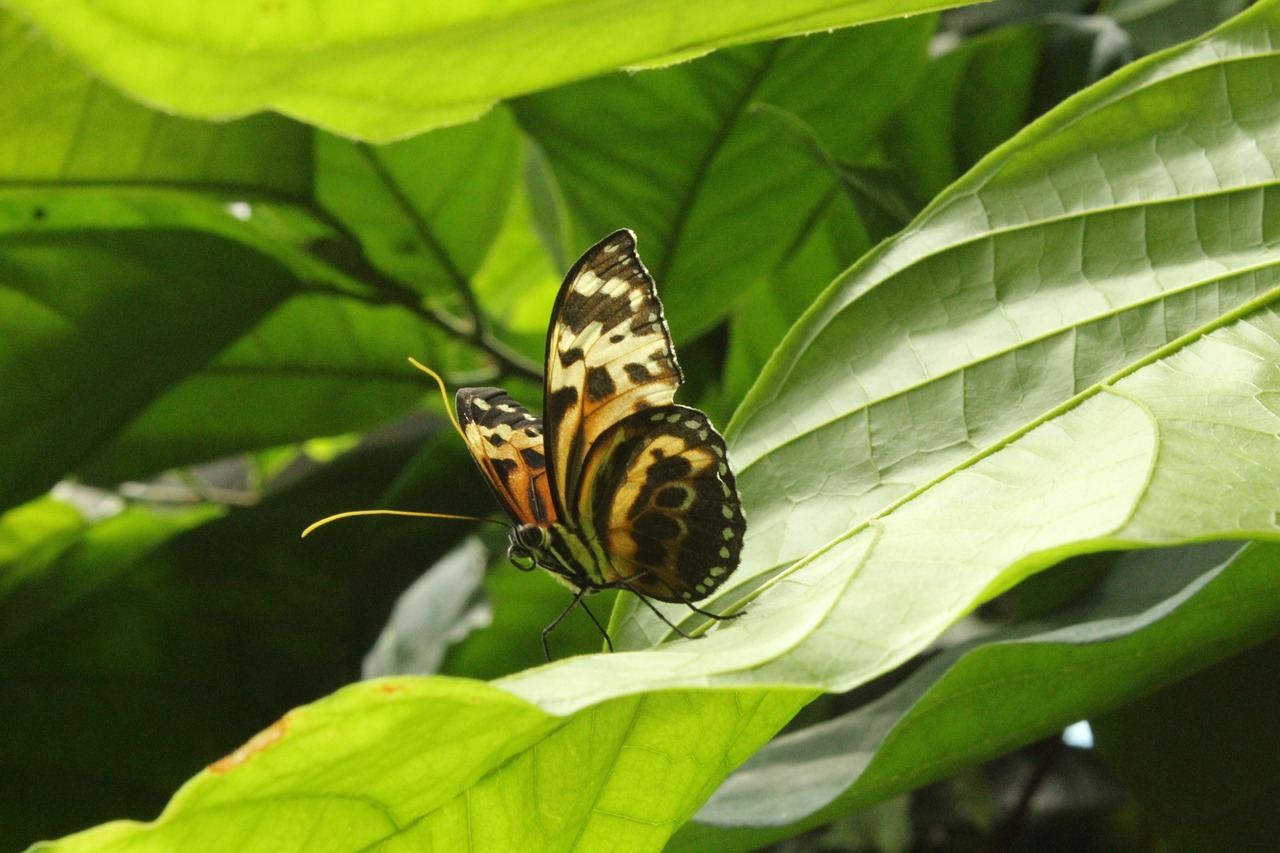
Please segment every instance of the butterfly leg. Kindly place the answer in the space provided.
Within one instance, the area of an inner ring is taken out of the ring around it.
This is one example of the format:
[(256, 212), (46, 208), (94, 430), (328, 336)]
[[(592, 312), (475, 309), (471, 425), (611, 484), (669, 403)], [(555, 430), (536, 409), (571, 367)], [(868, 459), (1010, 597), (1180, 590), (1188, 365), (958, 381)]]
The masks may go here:
[(614, 651), (611, 639), (606, 630), (595, 615), (589, 608), (583, 599), (589, 588), (584, 587), (578, 590), (569, 604), (542, 632), (541, 639), (545, 658), (549, 663), (552, 659), (549, 651), (548, 636), (565, 618), (577, 605), (581, 605), (604, 638), (609, 651)]
[(684, 639), (694, 639), (694, 637), (684, 631), (672, 622), (645, 596), (636, 590), (628, 583), (619, 584), (619, 585), (636, 595), (658, 618)]
[(578, 601), (583, 609), (587, 614), (600, 632), (604, 639), (609, 652), (612, 653), (614, 649), (611, 639), (606, 629), (587, 605), (586, 600), (579, 593)]
[(717, 614), (702, 609), (689, 602), (683, 602), (688, 608), (697, 613), (718, 621), (728, 621), (744, 615), (746, 611), (741, 610), (731, 614)]
[[(731, 614), (723, 615), (710, 612), (702, 609), (690, 602), (686, 601), (681, 601), (685, 606), (697, 613), (717, 621), (728, 621), (739, 617), (745, 614), (745, 611), (741, 611)], [(663, 585), (670, 591), (674, 599), (677, 591), (673, 588), (663, 579), (655, 575), (654, 579)], [(632, 592), (637, 592), (629, 586), (628, 584), (626, 587)], [(663, 617), (663, 621), (670, 625), (671, 623)], [(651, 574), (647, 572), (643, 574)], [(657, 614), (661, 617), (661, 613)], [(649, 606), (653, 609), (652, 605)]]

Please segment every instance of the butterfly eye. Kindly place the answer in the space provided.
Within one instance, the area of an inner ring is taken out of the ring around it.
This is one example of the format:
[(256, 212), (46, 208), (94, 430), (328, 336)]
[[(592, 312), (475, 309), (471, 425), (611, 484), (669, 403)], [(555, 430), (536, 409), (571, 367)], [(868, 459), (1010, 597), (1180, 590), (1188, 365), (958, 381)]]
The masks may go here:
[(514, 530), (513, 543), (517, 543), (523, 550), (533, 552), (543, 547), (545, 531), (542, 527), (532, 524), (521, 524)]

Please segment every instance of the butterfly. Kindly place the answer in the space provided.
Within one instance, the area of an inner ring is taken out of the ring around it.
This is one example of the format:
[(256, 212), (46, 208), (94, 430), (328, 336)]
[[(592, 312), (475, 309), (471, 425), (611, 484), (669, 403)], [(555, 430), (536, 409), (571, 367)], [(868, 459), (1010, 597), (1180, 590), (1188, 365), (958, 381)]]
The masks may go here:
[(518, 569), (543, 569), (574, 591), (573, 601), (542, 633), (543, 650), (550, 660), (547, 636), (577, 604), (583, 607), (612, 648), (607, 632), (582, 598), (608, 588), (632, 591), (676, 632), (685, 636), (650, 601), (681, 603), (708, 617), (725, 619), (695, 606), (724, 582), (739, 565), (746, 525), (724, 440), (701, 410), (673, 402), (683, 378), (653, 279), (637, 255), (635, 234), (625, 229), (613, 233), (586, 251), (568, 272), (553, 306), (546, 344), (542, 418), (536, 416), (498, 387), (460, 388), (455, 395), (456, 425), (492, 492), (510, 520), (508, 557)]

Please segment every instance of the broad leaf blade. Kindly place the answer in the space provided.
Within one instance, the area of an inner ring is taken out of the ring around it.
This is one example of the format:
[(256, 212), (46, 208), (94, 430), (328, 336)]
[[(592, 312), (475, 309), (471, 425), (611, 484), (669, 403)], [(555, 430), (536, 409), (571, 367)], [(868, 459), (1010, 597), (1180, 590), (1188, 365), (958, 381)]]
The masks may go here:
[(758, 279), (769, 273), (809, 234), (839, 191), (839, 180), (814, 141), (833, 155), (848, 158), (865, 153), (923, 65), (934, 19), (923, 17), (850, 30), (728, 50), (680, 66), (632, 75), (615, 74), (531, 96), (514, 104), (520, 122), (546, 153), (586, 245), (596, 236), (626, 226), (637, 232), (641, 255), (657, 282), (674, 336), (686, 340), (715, 326)]
[(881, 698), (853, 712), (775, 740), (725, 783), (682, 836), (675, 849), (750, 849), (736, 845), (734, 828), (760, 827), (748, 837), (758, 845), (827, 822), (837, 815), (938, 779), (1064, 728), (1068, 723), (1123, 702), (1275, 634), (1279, 610), (1274, 569), (1278, 553), (1274, 545), (1252, 546), (1222, 562), (1219, 555), (1239, 548), (1228, 542), (1212, 546), (1137, 552), (1122, 559), (1109, 576), (1080, 603), (1041, 620), (1011, 626), (942, 651)]
[[(515, 129), (503, 112), (482, 122), (381, 149), (391, 183), (380, 187), (403, 205), (351, 192), (372, 181), (368, 171), (354, 173), (343, 164), (366, 148), (272, 115), (215, 125), (167, 115), (131, 102), (93, 79), (4, 11), (0, 13), (0, 236), (15, 246), (35, 240), (59, 256), (56, 268), (17, 248), (5, 254), (8, 300), (79, 300), (64, 330), (39, 353), (41, 320), (27, 324), (29, 305), (10, 317), (24, 328), (6, 336), (16, 361), (0, 415), (38, 422), (51, 407), (44, 437), (60, 444), (23, 459), (16, 442), (5, 452), (18, 468), (42, 458), (49, 471), (12, 497), (21, 501), (72, 469), (95, 481), (114, 482), (226, 454), (372, 426), (405, 411), (427, 388), (404, 359), (411, 354), (445, 370), (475, 368), (479, 362), (470, 348), (410, 311), (424, 291), (454, 297), (459, 280), (475, 273), (505, 216), (520, 159)], [(73, 323), (100, 324), (134, 346), (114, 366), (89, 327), (73, 333)], [(66, 437), (57, 417), (96, 407), (94, 394), (105, 395), (104, 415)], [(93, 388), (86, 396), (37, 379), (37, 368), (55, 375), (65, 370)], [(456, 181), (477, 166), (485, 176), (483, 191), (457, 193)], [(19, 412), (31, 382), (40, 403)]]
[(734, 44), (832, 28), (959, 5), (958, 0), (794, 0), (762, 6), (749, 0), (719, 0), (694, 6), (672, 0), (650, 0), (621, 7), (613, 3), (524, 0), (495, 7), (489, 3), (407, 6), (390, 0), (336, 0), (306, 11), (291, 7), (265, 14), (253, 0), (228, 0), (213, 11), (198, 0), (169, 3), (163, 17), (127, 0), (104, 3), (85, 0), (15, 0), (14, 4), (94, 72), (145, 101), (202, 117), (229, 118), (268, 108), (350, 136), (383, 141), (480, 116), (498, 100), (624, 67), (670, 63)]
[[(1264, 84), (1277, 58), (1250, 40), (1270, 32), (1269, 5), (1241, 17), (1221, 34), (1127, 68), (1070, 101), (994, 152), (932, 204), (906, 232), (871, 253), (827, 291), (789, 335), (726, 431), (749, 510), (752, 573), (795, 559), (1057, 407), (1116, 371), (1184, 334), (1192, 333), (1272, 286), (1273, 249), (1280, 227), (1268, 206), (1280, 157), (1274, 138), (1273, 106)], [(802, 481), (809, 460), (839, 456), (851, 463), (832, 467), (818, 485)]]
[(0, 470), (0, 506), (12, 506), (46, 490), (69, 470), (85, 461), (169, 386), (201, 367), (289, 295), (292, 278), (285, 268), (232, 242), (200, 233), (158, 230), (147, 232), (77, 231), (74, 236), (51, 233), (0, 237), (0, 373), (8, 378), (0, 420), (5, 465)]

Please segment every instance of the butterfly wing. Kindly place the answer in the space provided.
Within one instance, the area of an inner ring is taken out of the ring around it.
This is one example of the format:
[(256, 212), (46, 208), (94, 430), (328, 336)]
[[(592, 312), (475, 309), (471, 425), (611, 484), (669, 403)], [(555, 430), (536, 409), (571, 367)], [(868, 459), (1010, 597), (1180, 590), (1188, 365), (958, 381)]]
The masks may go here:
[(690, 602), (704, 599), (738, 567), (746, 524), (732, 473), (726, 460), (725, 442), (701, 411), (686, 406), (668, 405), (633, 413), (605, 432), (591, 447), (583, 468), (583, 485), (577, 506), (582, 529), (605, 553), (617, 578), (632, 578), (630, 586), (639, 593), (661, 601)]
[(472, 455), (498, 501), (513, 522), (546, 525), (556, 520), (545, 456), (541, 421), (499, 388), (459, 388), (455, 401), (459, 424)]
[(563, 518), (577, 495), (587, 452), (605, 431), (635, 412), (671, 404), (682, 378), (653, 280), (635, 252), (635, 234), (621, 229), (589, 249), (568, 273), (553, 309), (547, 344), (544, 411), (552, 497), (558, 517)]

